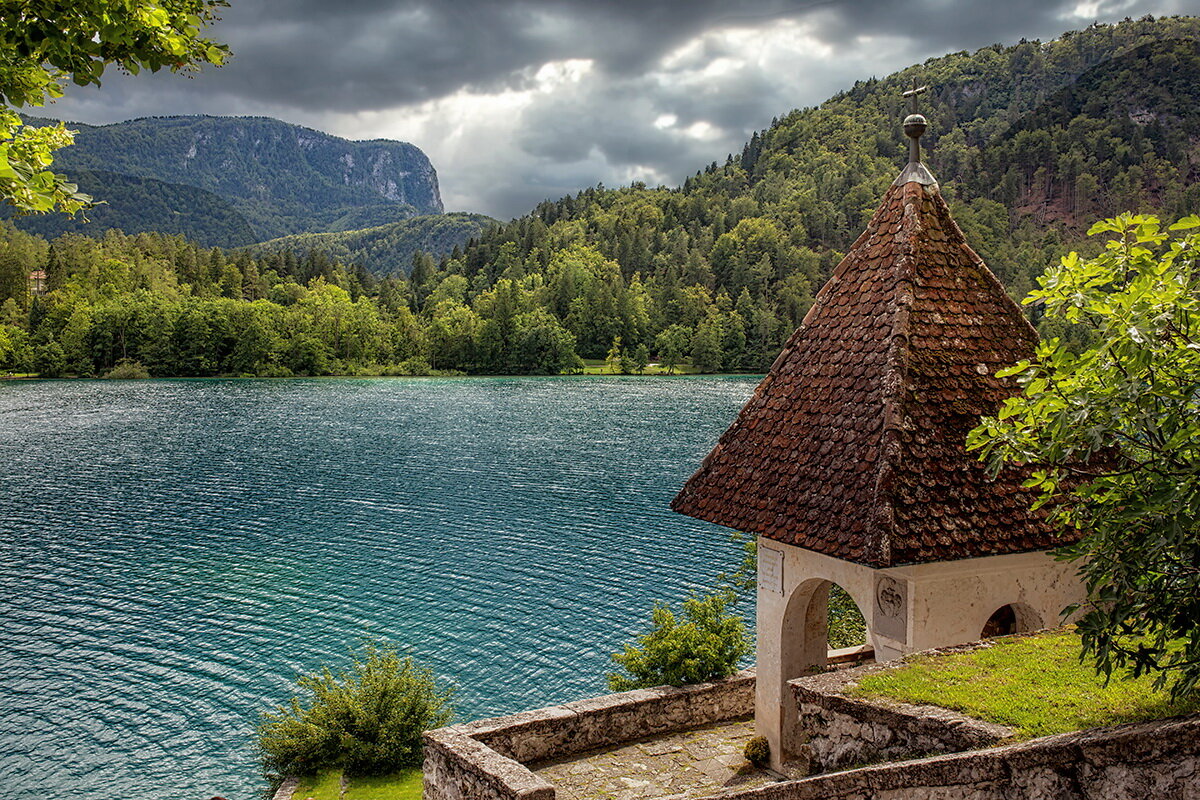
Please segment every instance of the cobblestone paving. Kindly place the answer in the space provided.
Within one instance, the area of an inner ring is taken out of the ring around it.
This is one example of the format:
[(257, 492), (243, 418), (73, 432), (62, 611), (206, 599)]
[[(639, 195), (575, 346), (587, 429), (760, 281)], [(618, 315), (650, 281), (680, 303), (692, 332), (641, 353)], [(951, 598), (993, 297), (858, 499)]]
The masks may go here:
[(696, 797), (733, 787), (748, 788), (772, 782), (774, 777), (749, 765), (742, 754), (746, 741), (754, 735), (752, 720), (709, 726), (646, 740), (617, 748), (586, 753), (569, 760), (533, 764), (530, 768), (556, 787), (559, 800), (634, 800), (640, 798), (680, 795)]

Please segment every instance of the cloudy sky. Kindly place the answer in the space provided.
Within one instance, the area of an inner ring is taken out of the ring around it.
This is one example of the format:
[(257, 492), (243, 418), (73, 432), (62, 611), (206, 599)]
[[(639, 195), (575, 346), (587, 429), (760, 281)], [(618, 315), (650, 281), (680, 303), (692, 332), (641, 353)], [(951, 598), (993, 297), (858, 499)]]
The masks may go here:
[(267, 115), (355, 139), (392, 138), (413, 142), (427, 153), (438, 170), (447, 210), (479, 211), (504, 218), (522, 214), (543, 198), (556, 198), (600, 182), (613, 187), (634, 180), (670, 184), (740, 148), (751, 133), (792, 108), (816, 104), (857, 80), (882, 75), (947, 52), (1035, 38), (1050, 39), (1067, 30), (1131, 16), (1200, 13), (1200, 0), (526, 0), (233, 0), (210, 35), (231, 45), (235, 57), (228, 66), (187, 77), (147, 74), (134, 78), (111, 74), (100, 89), (72, 88), (49, 112), (58, 117), (97, 124), (150, 115), (189, 114)]

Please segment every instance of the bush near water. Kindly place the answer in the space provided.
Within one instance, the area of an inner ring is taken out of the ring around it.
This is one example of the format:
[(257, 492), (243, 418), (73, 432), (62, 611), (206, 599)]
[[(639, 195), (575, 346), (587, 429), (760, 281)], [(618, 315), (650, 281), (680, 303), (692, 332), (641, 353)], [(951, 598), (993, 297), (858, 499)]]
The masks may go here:
[(692, 596), (683, 601), (681, 615), (677, 615), (667, 604), (658, 603), (653, 610), (650, 630), (610, 659), (625, 671), (608, 674), (608, 686), (613, 692), (668, 685), (686, 685), (731, 676), (749, 650), (744, 623), (739, 616), (728, 611), (736, 596), (730, 591), (722, 591), (708, 596)]
[(441, 684), (432, 671), (419, 665), (392, 645), (369, 643), (353, 654), (351, 666), (336, 673), (328, 668), (296, 679), (300, 692), (287, 703), (264, 715), (257, 731), (265, 774), (278, 778), (287, 775), (313, 775), (327, 769), (342, 769), (349, 775), (384, 775), (419, 766), (422, 761), (422, 732), (447, 724), (452, 716), (451, 689)]

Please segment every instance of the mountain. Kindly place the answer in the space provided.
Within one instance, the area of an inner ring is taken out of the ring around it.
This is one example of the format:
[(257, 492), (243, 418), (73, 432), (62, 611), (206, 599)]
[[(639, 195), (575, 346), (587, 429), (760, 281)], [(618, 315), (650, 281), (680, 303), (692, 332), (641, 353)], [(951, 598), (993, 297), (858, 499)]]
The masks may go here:
[[(92, 374), (134, 357), (159, 375), (257, 374), (445, 370), (487, 373), (557, 370), (583, 356), (636, 366), (650, 357), (704, 371), (764, 371), (811, 306), (814, 294), (861, 231), (906, 159), (903, 91), (917, 81), (930, 87), (920, 102), (929, 122), (925, 158), (969, 241), (1015, 297), (1024, 296), (1046, 268), (1071, 249), (1094, 254), (1104, 242), (1085, 233), (1095, 220), (1127, 210), (1157, 214), (1169, 221), (1200, 209), (1200, 18), (1146, 18), (1064, 34), (1060, 39), (953, 53), (854, 86), (815, 107), (793, 110), (752, 136), (740, 153), (700, 170), (679, 187), (592, 189), (539, 205), (529, 214), (501, 225), (464, 217), (459, 236), (481, 223), (484, 231), (440, 260), (410, 256), (414, 236), (444, 253), (449, 239), (439, 218), (274, 242), (229, 255), (165, 236), (66, 238), (53, 245), (0, 224), (0, 333), (9, 336), (8, 356), (0, 336), (0, 367)], [(1044, 320), (1032, 305), (1027, 310), (1043, 334), (1081, 341), (1087, 332)], [(35, 269), (46, 270), (48, 294), (30, 299), (27, 276)], [(414, 266), (381, 279), (364, 269), (368, 261), (377, 271)]]
[[(191, 186), (109, 172), (72, 169), (69, 176), (85, 192), (105, 200), (83, 215), (48, 214), (18, 218), (14, 220), (21, 229), (51, 239), (68, 232), (96, 236), (111, 228), (118, 228), (130, 234), (154, 231), (171, 234), (182, 234), (204, 246), (240, 247), (254, 243), (256, 238), (250, 224), (231, 202), (211, 192)], [(13, 218), (8, 206), (0, 207), (0, 217)]]
[[(103, 126), (69, 123), (77, 133), (74, 145), (59, 152), (55, 167), (68, 175), (83, 170), (141, 178), (199, 188), (225, 199), (251, 226), (254, 240), (261, 241), (295, 233), (361, 228), (443, 211), (435, 169), (421, 150), (412, 144), (387, 140), (351, 141), (306, 128), (263, 117), (180, 116), (144, 118)], [(127, 181), (115, 181), (111, 186), (101, 185), (94, 194), (122, 211), (120, 228), (146, 230), (155, 214), (141, 215)], [(49, 122), (31, 118), (33, 124)]]
[(260, 253), (279, 253), (290, 251), (300, 257), (319, 252), (348, 264), (359, 264), (379, 276), (409, 272), (414, 253), (424, 252), (440, 257), (450, 254), (454, 249), (479, 236), (488, 227), (499, 223), (486, 215), (463, 213), (417, 216), (411, 219), (359, 230), (339, 232), (298, 234), (280, 238), (258, 244), (253, 249)]

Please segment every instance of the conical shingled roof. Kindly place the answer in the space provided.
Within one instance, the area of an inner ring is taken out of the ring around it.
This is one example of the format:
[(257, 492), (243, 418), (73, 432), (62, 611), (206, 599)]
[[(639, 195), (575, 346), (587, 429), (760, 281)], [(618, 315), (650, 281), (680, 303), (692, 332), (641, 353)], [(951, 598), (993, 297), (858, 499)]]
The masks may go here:
[(1039, 514), (1028, 510), (1033, 496), (1020, 485), (1026, 474), (1013, 470), (989, 480), (975, 456), (964, 451), (966, 433), (1017, 389), (1013, 381), (995, 378), (995, 371), (1032, 355), (1037, 333), (963, 236), (931, 176), (918, 164), (911, 164), (888, 191), (872, 220), (820, 292), (806, 317), (738, 417), (671, 504), (678, 512), (850, 561), (880, 567), (1048, 549), (1063, 543)]

